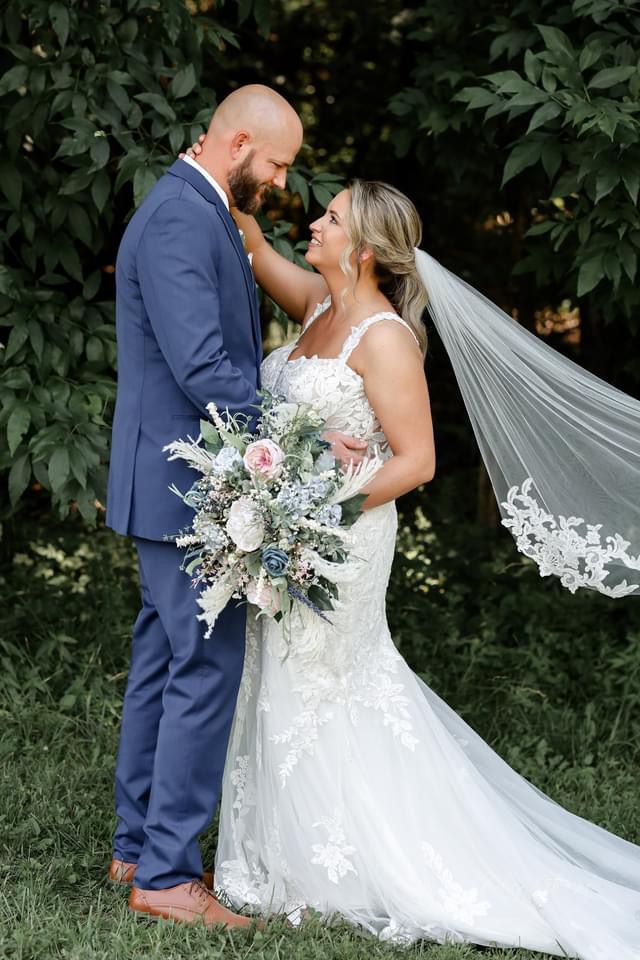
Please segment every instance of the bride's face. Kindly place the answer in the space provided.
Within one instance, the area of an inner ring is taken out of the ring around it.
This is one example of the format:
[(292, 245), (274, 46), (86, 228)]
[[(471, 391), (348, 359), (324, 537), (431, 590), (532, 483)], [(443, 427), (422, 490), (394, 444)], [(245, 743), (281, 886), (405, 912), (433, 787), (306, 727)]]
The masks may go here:
[(340, 259), (343, 252), (348, 245), (348, 239), (344, 224), (349, 211), (350, 203), (350, 190), (344, 190), (331, 200), (324, 214), (310, 225), (311, 238), (305, 259), (319, 270), (334, 268), (340, 265)]

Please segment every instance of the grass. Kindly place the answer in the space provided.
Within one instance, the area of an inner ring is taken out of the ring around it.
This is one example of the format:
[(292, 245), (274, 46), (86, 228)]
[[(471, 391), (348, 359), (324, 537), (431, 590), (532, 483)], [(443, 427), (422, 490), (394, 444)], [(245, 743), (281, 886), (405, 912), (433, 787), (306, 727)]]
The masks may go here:
[[(234, 934), (136, 920), (126, 909), (126, 892), (104, 882), (113, 828), (112, 783), (121, 699), (126, 678), (128, 636), (136, 605), (136, 571), (129, 545), (104, 530), (88, 533), (79, 526), (40, 526), (24, 517), (5, 539), (1, 573), (4, 602), (0, 616), (0, 847), (0, 957), (21, 960), (60, 958), (65, 960), (233, 958), (285, 960), (392, 958), (446, 960), (530, 960), (541, 955), (525, 951), (420, 943), (406, 949), (389, 946), (345, 925), (326, 926), (313, 921), (297, 932), (276, 921), (266, 931)], [(429, 505), (430, 523), (420, 514), (400, 533), (400, 552), (391, 584), (390, 619), (401, 650), (413, 665), (513, 766), (569, 808), (636, 842), (640, 840), (637, 769), (640, 739), (637, 678), (640, 667), (640, 612), (631, 600), (614, 606), (596, 596), (573, 597), (540, 580), (528, 565), (517, 561), (510, 545), (470, 526), (451, 524), (447, 503)], [(215, 827), (202, 839), (206, 861), (213, 862)]]

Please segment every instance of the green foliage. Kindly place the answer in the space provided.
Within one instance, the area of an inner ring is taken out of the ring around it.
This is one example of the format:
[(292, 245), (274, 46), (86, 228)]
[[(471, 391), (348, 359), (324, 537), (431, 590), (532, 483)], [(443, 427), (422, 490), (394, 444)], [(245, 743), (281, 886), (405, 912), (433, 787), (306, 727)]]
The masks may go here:
[[(113, 248), (131, 206), (131, 189), (137, 203), (181, 146), (196, 133), (215, 100), (213, 92), (198, 85), (202, 53), (219, 59), (221, 43), (234, 41), (225, 29), (190, 16), (181, 0), (157, 4), (135, 0), (123, 4), (91, 2), (84, 4), (24, 0), (10, 5), (0, 22), (3, 75), (0, 85), (0, 120), (6, 139), (0, 171), (4, 228), (0, 236), (4, 266), (0, 278), (0, 321), (8, 333), (0, 371), (0, 425), (9, 443), (0, 456), (0, 469), (7, 470), (10, 499), (15, 505), (33, 479), (48, 491), (62, 516), (73, 500), (87, 519), (94, 517), (96, 498), (104, 502), (109, 416), (114, 395)], [(186, 115), (195, 125), (182, 122)]]
[[(229, 51), (238, 45), (234, 32), (217, 16), (190, 13), (183, 0), (69, 3), (23, 0), (11, 4), (0, 17), (0, 123), (5, 139), (0, 167), (1, 214), (0, 324), (7, 333), (0, 363), (0, 433), (8, 442), (0, 444), (0, 471), (7, 474), (9, 500), (14, 507), (34, 481), (47, 491), (62, 517), (73, 502), (88, 521), (96, 516), (96, 501), (105, 501), (110, 419), (114, 397), (115, 334), (113, 324), (113, 263), (120, 234), (131, 212), (178, 153), (201, 133), (216, 102), (216, 92), (204, 82), (203, 65), (216, 78)], [(252, 15), (263, 32), (268, 30), (269, 4), (259, 0), (245, 0), (230, 11), (244, 22)], [(308, 191), (304, 178), (298, 173), (295, 187)], [(320, 179), (310, 183), (316, 194), (324, 188)]]
[[(630, 324), (637, 325), (638, 286), (637, 263), (640, 246), (640, 211), (637, 204), (640, 185), (640, 15), (636, 7), (611, 0), (576, 0), (560, 4), (522, 0), (505, 19), (491, 4), (479, 13), (480, 29), (465, 38), (465, 11), (439, 3), (423, 6), (414, 39), (419, 46), (413, 84), (392, 100), (391, 108), (399, 118), (397, 149), (422, 148), (427, 137), (436, 137), (452, 170), (460, 177), (472, 175), (487, 154), (481, 148), (458, 157), (461, 139), (450, 134), (460, 133), (484, 146), (494, 162), (504, 160), (502, 187), (516, 180), (516, 189), (508, 191), (529, 227), (517, 272), (535, 271), (537, 283), (564, 282), (566, 293), (578, 297), (607, 318), (624, 315)], [(512, 68), (488, 73), (489, 64), (501, 58), (513, 64)], [(442, 51), (442, 38), (449, 31), (448, 46)], [(429, 52), (438, 49), (441, 55), (432, 59)], [(452, 44), (451, 30), (461, 45)]]
[[(634, 5), (602, 0), (522, 0), (512, 8), (463, 0), (455, 6), (439, 0), (412, 7), (401, 0), (354, 0), (346, 6), (332, 1), (244, 0), (213, 5), (204, 0), (55, 2), (16, 0), (0, 13), (0, 124), (4, 132), (0, 166), (0, 342), (0, 471), (14, 505), (24, 503), (24, 490), (45, 488), (39, 502), (47, 509), (51, 497), (61, 515), (74, 503), (88, 519), (104, 496), (109, 425), (114, 397), (113, 268), (118, 241), (133, 208), (181, 147), (195, 139), (216, 100), (240, 82), (262, 81), (281, 89), (304, 118), (307, 152), (289, 174), (290, 194), (277, 197), (262, 222), (279, 252), (302, 265), (306, 223), (341, 185), (337, 175), (375, 177), (397, 184), (415, 200), (425, 222), (425, 242), (437, 256), (531, 326), (535, 310), (580, 296), (582, 346), (573, 349), (577, 360), (627, 390), (640, 369), (628, 336), (638, 327), (638, 254), (637, 19)], [(430, 371), (436, 413), (456, 466), (477, 449), (457, 426), (456, 402), (434, 337)], [(496, 214), (507, 209), (513, 218), (496, 228)], [(603, 337), (602, 318), (614, 320)]]

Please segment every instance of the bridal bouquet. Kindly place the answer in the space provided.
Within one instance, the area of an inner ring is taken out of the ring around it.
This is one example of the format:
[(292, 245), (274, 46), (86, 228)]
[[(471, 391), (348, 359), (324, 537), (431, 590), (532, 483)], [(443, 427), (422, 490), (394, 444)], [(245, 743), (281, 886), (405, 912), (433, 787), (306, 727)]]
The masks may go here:
[(194, 586), (203, 585), (198, 602), (203, 611), (198, 618), (206, 623), (208, 638), (219, 614), (231, 598), (245, 599), (259, 608), (260, 613), (287, 622), (294, 603), (303, 604), (324, 619), (338, 598), (339, 570), (348, 557), (348, 529), (359, 516), (364, 495), (359, 493), (383, 464), (378, 454), (344, 473), (328, 451), (329, 444), (320, 437), (326, 425), (309, 405), (289, 402), (264, 394), (256, 433), (248, 432), (246, 416), (226, 414), (224, 420), (213, 403), (206, 407), (212, 421), (201, 421), (199, 439), (176, 440), (165, 448), (170, 460), (182, 459), (201, 474), (187, 493), (171, 488), (195, 512), (190, 526), (174, 538), (177, 546), (186, 549), (183, 568), (194, 577)]

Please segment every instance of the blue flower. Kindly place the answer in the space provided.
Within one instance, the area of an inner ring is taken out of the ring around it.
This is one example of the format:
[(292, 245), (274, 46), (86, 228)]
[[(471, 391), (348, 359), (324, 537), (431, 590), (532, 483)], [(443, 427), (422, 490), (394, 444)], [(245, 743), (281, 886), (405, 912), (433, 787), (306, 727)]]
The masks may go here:
[(201, 512), (195, 516), (192, 526), (194, 533), (200, 538), (206, 550), (212, 553), (216, 553), (222, 549), (228, 541), (224, 532), (210, 516)]
[(284, 509), (292, 520), (296, 520), (308, 514), (313, 507), (325, 497), (329, 489), (327, 481), (317, 477), (312, 477), (308, 482), (302, 483), (298, 482), (283, 486), (276, 499), (278, 504)]
[(289, 565), (289, 557), (285, 552), (273, 546), (270, 546), (263, 549), (261, 557), (262, 565), (269, 575), (275, 577), (283, 576)]
[(217, 454), (213, 463), (211, 469), (214, 474), (222, 474), (229, 473), (237, 466), (242, 464), (242, 457), (236, 448), (228, 446), (224, 446)]
[(315, 519), (320, 523), (328, 527), (337, 527), (340, 523), (342, 516), (342, 507), (338, 504), (334, 504), (332, 505), (324, 505), (317, 511)]

